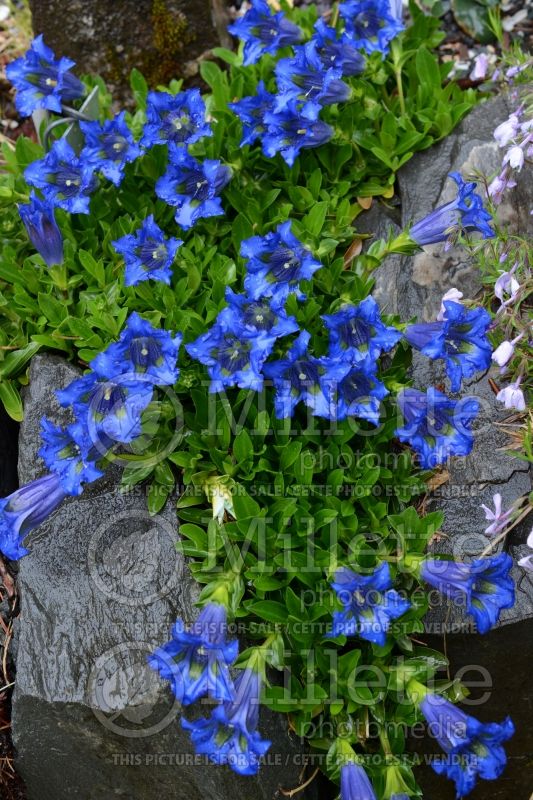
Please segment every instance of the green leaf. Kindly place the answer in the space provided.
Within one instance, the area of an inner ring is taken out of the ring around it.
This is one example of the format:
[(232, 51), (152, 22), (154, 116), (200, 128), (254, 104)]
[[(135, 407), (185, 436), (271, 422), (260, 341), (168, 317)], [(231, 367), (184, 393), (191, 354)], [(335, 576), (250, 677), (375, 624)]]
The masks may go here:
[(0, 400), (3, 404), (8, 415), (14, 420), (18, 422), (21, 422), (23, 418), (23, 407), (21, 398), (18, 390), (11, 381), (0, 381)]
[(318, 236), (322, 231), (328, 209), (329, 203), (325, 201), (321, 201), (316, 203), (308, 214), (302, 220), (303, 224), (307, 231), (314, 236)]
[(137, 106), (144, 111), (146, 107), (146, 101), (148, 90), (148, 85), (144, 77), (140, 71), (135, 68), (133, 68), (130, 74), (130, 84)]
[(287, 607), (281, 603), (269, 600), (261, 600), (259, 601), (245, 603), (246, 610), (267, 621), (277, 623), (287, 623)]
[(17, 375), (22, 369), (41, 348), (42, 344), (35, 342), (31, 342), (23, 348), (9, 353), (0, 365), (0, 378), (10, 378)]

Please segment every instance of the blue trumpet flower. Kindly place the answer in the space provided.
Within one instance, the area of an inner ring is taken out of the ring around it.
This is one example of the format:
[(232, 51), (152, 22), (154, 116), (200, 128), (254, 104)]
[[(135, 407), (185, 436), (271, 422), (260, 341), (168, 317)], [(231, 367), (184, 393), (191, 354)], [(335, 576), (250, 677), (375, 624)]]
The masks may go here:
[(6, 498), (0, 499), (0, 550), (8, 559), (17, 560), (29, 552), (21, 543), (30, 531), (40, 525), (58, 506), (68, 494), (64, 488), (58, 474), (47, 474), (20, 488)]
[(265, 89), (264, 81), (260, 81), (257, 86), (256, 95), (243, 98), (237, 102), (228, 104), (228, 107), (238, 116), (242, 123), (243, 127), (243, 135), (241, 141), (241, 146), (253, 144), (266, 130), (266, 125), (264, 121), (264, 114), (268, 111), (273, 109), (275, 97)]
[(486, 335), (492, 322), (490, 315), (482, 307), (468, 311), (462, 304), (445, 300), (443, 304), (445, 308), (444, 319), (433, 323), (420, 323), (409, 326), (404, 334), (409, 343), (431, 359), (445, 358), (446, 370), (451, 382), (451, 389), (454, 393), (460, 390), (462, 379), (470, 377), (479, 371), (487, 370), (491, 364), (492, 347)]
[(182, 718), (181, 723), (183, 728), (189, 731), (197, 754), (206, 755), (214, 763), (220, 765), (226, 764), (238, 774), (247, 776), (257, 774), (261, 759), (271, 746), (271, 742), (263, 739), (258, 731), (261, 679), (255, 670), (247, 668), (239, 672), (235, 682), (235, 697), (214, 708), (209, 718), (202, 718), (192, 721)]
[(340, 602), (344, 607), (343, 611), (334, 612), (331, 637), (357, 635), (366, 640), (384, 646), (391, 621), (401, 616), (411, 607), (411, 603), (392, 588), (392, 582), (389, 565), (385, 562), (380, 565), (369, 575), (360, 574), (346, 567), (342, 567), (336, 571), (332, 585)]
[(298, 107), (297, 101), (288, 101), (287, 106), (282, 111), (268, 110), (263, 115), (266, 131), (261, 138), (263, 152), (267, 157), (273, 158), (278, 152), (289, 166), (293, 165), (301, 149), (320, 147), (333, 137), (334, 131), (332, 127), (320, 120), (310, 120), (303, 115)]
[(72, 148), (65, 139), (61, 138), (55, 141), (46, 156), (29, 164), (24, 173), (27, 183), (41, 189), (48, 203), (54, 206), (58, 206), (72, 213), (89, 213), (90, 193), (97, 187), (93, 172), (93, 168), (84, 161), (76, 156)]
[(354, 364), (369, 358), (375, 361), (382, 352), (389, 352), (402, 337), (402, 333), (392, 326), (387, 326), (382, 322), (378, 304), (370, 295), (356, 306), (346, 305), (334, 314), (321, 317), (330, 333), (330, 354), (335, 357), (350, 358)]
[(404, 419), (404, 426), (395, 431), (401, 441), (406, 442), (418, 453), (421, 466), (425, 469), (431, 469), (445, 461), (451, 456), (468, 455), (472, 449), (474, 441), (471, 426), (479, 410), (479, 403), (474, 397), (468, 397), (455, 401), (448, 398), (434, 387), (430, 387), (425, 393), (415, 389), (407, 388), (398, 394), (398, 404)]
[(312, 254), (294, 235), (291, 230), (291, 222), (287, 221), (279, 225), (276, 230), (263, 236), (255, 236), (241, 242), (241, 255), (247, 260), (246, 267), (247, 274), (244, 283), (245, 289), (249, 297), (256, 300), (274, 295), (279, 298), (286, 298), (289, 293), (295, 292), (300, 300), (305, 298), (299, 289), (299, 280), (310, 280), (315, 271), (321, 268), (322, 264), (314, 258)]
[(212, 130), (210, 125), (206, 120), (206, 108), (198, 89), (191, 89), (174, 95), (167, 92), (150, 91), (147, 96), (146, 116), (147, 118), (140, 144), (144, 147), (149, 148), (157, 144), (171, 143), (175, 145), (186, 145), (191, 144), (206, 136), (212, 136)]
[(300, 28), (285, 17), (282, 12), (272, 13), (266, 0), (251, 0), (252, 6), (247, 12), (234, 23), (228, 26), (228, 31), (245, 42), (243, 64), (247, 66), (256, 63), (264, 53), (274, 54), (281, 48), (298, 43), (301, 39), (303, 34)]
[(103, 472), (97, 468), (95, 462), (100, 456), (94, 445), (87, 429), (78, 420), (63, 429), (44, 417), (41, 422), (41, 435), (42, 445), (38, 453), (51, 473), (55, 473), (60, 477), (62, 488), (70, 495), (80, 495), (83, 491), (82, 483), (90, 483), (103, 476)]
[(220, 312), (217, 318), (217, 322), (223, 329), (233, 333), (242, 338), (251, 338), (263, 335), (279, 338), (299, 330), (297, 320), (292, 316), (286, 316), (284, 299), (280, 296), (275, 296), (271, 298), (255, 300), (244, 294), (236, 294), (228, 287), (226, 291), (226, 299), (229, 305)]
[(156, 183), (156, 195), (169, 204), (178, 208), (174, 219), (184, 229), (190, 229), (198, 219), (220, 215), (224, 213), (219, 195), (231, 178), (231, 171), (229, 167), (222, 165), (220, 161), (208, 159), (200, 162), (188, 154), (184, 147), (171, 147), (169, 150), (170, 162), (166, 172)]
[(428, 558), (422, 563), (420, 572), (422, 579), (439, 590), (442, 594), (461, 605), (465, 605), (467, 613), (473, 616), (479, 633), (484, 634), (494, 626), (498, 620), (502, 609), (513, 607), (515, 600), (515, 589), (513, 580), (509, 573), (513, 565), (512, 558), (505, 552), (492, 557), (476, 559), (470, 564), (466, 563)]
[(333, 420), (337, 418), (336, 396), (337, 388), (350, 369), (350, 363), (327, 357), (316, 358), (310, 355), (307, 350), (311, 335), (306, 331), (302, 331), (284, 358), (265, 364), (263, 368), (264, 375), (272, 380), (276, 391), (274, 403), (276, 417), (282, 419), (293, 416), (296, 407), (301, 400), (311, 409), (314, 415)]
[(179, 371), (177, 364), (178, 353), (182, 339), (181, 334), (174, 335), (168, 331), (155, 328), (134, 311), (129, 317), (117, 343), (110, 344), (104, 352), (98, 354), (89, 365), (102, 378), (112, 379), (121, 374), (150, 376), (152, 383), (158, 386), (173, 385), (178, 381)]
[(351, 95), (351, 88), (341, 80), (342, 76), (342, 69), (332, 66), (325, 67), (317, 51), (315, 41), (310, 41), (304, 46), (298, 47), (293, 58), (282, 59), (276, 64), (275, 71), (279, 92), (276, 98), (274, 112), (283, 111), (292, 101), (301, 104), (300, 113), (309, 120), (316, 120), (323, 106), (346, 101)]
[(113, 248), (125, 258), (125, 286), (133, 286), (150, 279), (157, 280), (170, 285), (172, 276), (172, 271), (171, 267), (178, 249), (184, 243), (181, 239), (167, 238), (159, 226), (155, 223), (153, 215), (149, 215), (135, 233), (126, 235), (117, 240), (112, 242)]
[(318, 54), (325, 69), (332, 68), (339, 69), (343, 76), (352, 76), (362, 73), (365, 67), (365, 60), (350, 37), (345, 33), (338, 35), (335, 29), (327, 24), (321, 16), (315, 25), (315, 32), (313, 39)]
[(55, 210), (53, 206), (37, 197), (32, 190), (28, 204), (18, 204), (18, 210), (31, 242), (49, 267), (63, 263), (63, 238), (55, 218)]
[(375, 425), (379, 424), (381, 400), (390, 393), (376, 375), (376, 363), (368, 356), (364, 361), (356, 363), (338, 385), (337, 419), (342, 420), (348, 417), (355, 417), (364, 419)]
[(428, 692), (420, 703), (420, 708), (428, 724), (429, 733), (436, 738), (444, 753), (443, 757), (432, 760), (432, 767), (437, 774), (444, 774), (455, 782), (458, 798), (463, 797), (472, 791), (479, 777), (488, 780), (495, 780), (501, 775), (506, 763), (506, 755), (502, 743), (510, 738), (514, 733), (514, 726), (509, 716), (501, 723), (483, 723), (462, 711), (445, 698)]
[(70, 69), (75, 65), (74, 61), (64, 57), (56, 59), (53, 51), (44, 44), (43, 36), (39, 35), (32, 42), (30, 48), (23, 57), (19, 58), (7, 65), (6, 70), (6, 75), (17, 91), (15, 103), (18, 112), (23, 116), (29, 116), (37, 109), (45, 109), (56, 112), (61, 112), (63, 102), (69, 102), (81, 97), (84, 92), (84, 87), (80, 80), (70, 73)]
[(386, 54), (389, 49), (389, 44), (404, 28), (401, 20), (392, 15), (388, 0), (350, 0), (339, 5), (340, 16), (345, 20), (346, 32), (352, 39), (355, 46), (364, 50), (369, 53), (377, 51)]
[(203, 607), (198, 617), (188, 630), (182, 619), (177, 620), (172, 629), (170, 641), (156, 650), (148, 658), (149, 665), (159, 673), (162, 678), (170, 681), (174, 695), (182, 705), (189, 705), (207, 695), (214, 699), (222, 701), (231, 701), (235, 696), (235, 689), (229, 673), (229, 667), (237, 658), (239, 645), (237, 640), (227, 641), (227, 626), (226, 609), (217, 603), (210, 603)]
[(370, 781), (363, 767), (354, 763), (348, 763), (341, 766), (341, 787), (340, 796), (341, 800), (378, 800)]
[(457, 195), (455, 199), (439, 207), (412, 226), (409, 232), (411, 239), (421, 246), (450, 240), (462, 230), (469, 231), (475, 230), (481, 233), (483, 238), (492, 238), (495, 234), (488, 222), (492, 219), (491, 214), (485, 210), (482, 198), (475, 192), (476, 184), (472, 182), (466, 183), (458, 172), (453, 172), (449, 175), (455, 182), (458, 188)]
[(125, 165), (137, 159), (141, 153), (139, 145), (135, 143), (133, 136), (125, 120), (125, 112), (121, 112), (114, 119), (106, 120), (102, 125), (99, 121), (80, 122), (79, 124), (85, 138), (85, 143), (80, 155), (81, 161), (96, 171), (100, 172), (116, 186), (119, 186), (123, 178)]
[(186, 345), (185, 348), (191, 357), (206, 365), (211, 379), (210, 392), (221, 392), (224, 388), (236, 386), (244, 389), (261, 390), (263, 383), (262, 367), (266, 359), (270, 354), (276, 341), (275, 337), (267, 333), (262, 333), (254, 337), (238, 335), (235, 330), (216, 322), (209, 330), (195, 341)]
[(141, 435), (141, 414), (152, 400), (154, 379), (146, 375), (119, 374), (113, 378), (107, 378), (91, 373), (71, 382), (65, 389), (55, 392), (62, 407), (72, 407), (77, 418), (88, 430), (94, 445), (102, 455), (108, 451), (113, 443), (129, 443)]

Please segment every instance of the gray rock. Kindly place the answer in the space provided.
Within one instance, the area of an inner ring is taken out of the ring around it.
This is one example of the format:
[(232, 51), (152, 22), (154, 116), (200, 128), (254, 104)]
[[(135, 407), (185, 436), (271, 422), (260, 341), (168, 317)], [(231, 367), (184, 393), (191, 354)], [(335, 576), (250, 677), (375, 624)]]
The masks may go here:
[(168, 83), (172, 78), (188, 77), (194, 70), (194, 62), (200, 56), (225, 40), (226, 0), (115, 0), (111, 3), (104, 0), (69, 0), (68, 4), (60, 0), (30, 0), (33, 28), (36, 34), (43, 33), (46, 43), (60, 56), (68, 56), (76, 60), (78, 73), (94, 73), (102, 76), (114, 96), (123, 97), (129, 94), (128, 77), (133, 68), (140, 70), (152, 87)]
[[(18, 647), (16, 686), (13, 701), (13, 735), (18, 754), (17, 768), (27, 784), (29, 800), (106, 800), (117, 796), (133, 800), (232, 800), (237, 797), (271, 800), (280, 786), (298, 786), (304, 753), (289, 734), (283, 717), (262, 710), (261, 731), (274, 743), (258, 778), (240, 778), (230, 770), (196, 761), (187, 734), (180, 726), (180, 710), (169, 689), (146, 664), (146, 655), (166, 640), (175, 617), (193, 620), (198, 589), (182, 556), (176, 552), (177, 518), (171, 502), (160, 515), (149, 517), (143, 492), (120, 493), (113, 475), (92, 484), (80, 498), (70, 498), (42, 525), (27, 538), (31, 553), (20, 562), (19, 583), (21, 610), (16, 633)], [(79, 372), (56, 357), (39, 355), (32, 361), (20, 441), (19, 477), (24, 483), (44, 472), (36, 453), (39, 446), (39, 420), (44, 415), (59, 423), (69, 421), (56, 402), (53, 390), (66, 386)]]
[[(430, 547), (435, 552), (451, 554), (457, 559), (470, 558), (480, 554), (491, 541), (482, 533), (487, 526), (481, 504), (492, 506), (492, 495), (500, 491), (505, 507), (532, 489), (527, 463), (508, 455), (509, 438), (501, 423), (510, 415), (496, 400), (488, 381), (488, 374), (466, 383), (463, 393), (477, 396), (481, 402), (481, 411), (475, 426), (475, 446), (469, 457), (452, 459), (447, 466), (449, 478), (434, 494), (430, 507), (443, 510), (446, 516), (441, 535)], [(454, 183), (446, 176), (452, 171), (459, 171), (465, 176), (482, 173), (490, 178), (500, 167), (502, 152), (493, 140), (493, 130), (497, 124), (507, 118), (513, 107), (505, 97), (498, 97), (477, 107), (450, 136), (436, 146), (415, 156), (399, 173), (402, 216), (402, 226), (421, 218), (455, 196)], [(478, 266), (466, 257), (464, 249), (457, 247), (444, 252), (443, 245), (433, 245), (413, 258), (391, 257), (378, 269), (375, 296), (387, 313), (397, 313), (406, 321), (416, 316), (420, 320), (435, 320), (443, 293), (452, 287), (459, 288), (467, 298), (473, 298), (482, 289)], [(528, 212), (533, 206), (532, 171), (530, 166), (520, 174), (517, 188), (508, 193), (508, 199), (499, 208), (498, 217), (511, 231), (533, 232), (533, 219)], [(500, 625), (533, 616), (533, 581), (520, 567), (515, 567), (514, 576), (517, 587), (517, 600), (513, 609), (506, 610), (501, 614)], [(438, 634), (444, 630), (471, 630), (471, 623), (457, 606), (442, 603), (431, 611), (426, 620), (428, 630)], [(415, 386), (420, 389), (446, 382), (441, 361), (434, 362), (415, 352), (412, 373)], [(527, 520), (512, 531), (503, 547), (516, 559), (524, 555), (526, 538), (531, 526)], [(391, 220), (377, 206), (371, 224), (378, 236), (391, 226)]]

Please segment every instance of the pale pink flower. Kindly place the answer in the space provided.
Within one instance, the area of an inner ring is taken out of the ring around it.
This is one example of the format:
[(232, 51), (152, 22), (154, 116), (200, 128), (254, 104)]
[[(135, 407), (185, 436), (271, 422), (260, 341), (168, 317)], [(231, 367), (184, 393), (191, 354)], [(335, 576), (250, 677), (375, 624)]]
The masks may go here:
[(489, 63), (487, 55), (484, 53), (480, 53), (475, 59), (474, 63), (474, 67), (470, 75), (470, 80), (481, 80), (485, 78), (487, 74)]
[(509, 163), (510, 167), (519, 171), (521, 170), (524, 163), (524, 151), (521, 146), (515, 145), (508, 150), (504, 157), (504, 163)]
[(485, 517), (490, 523), (484, 531), (486, 535), (491, 536), (502, 532), (507, 526), (514, 513), (514, 509), (512, 507), (506, 511), (502, 511), (502, 498), (500, 493), (493, 494), (494, 511), (482, 503), (481, 506), (485, 513)]
[(524, 411), (526, 407), (523, 391), (519, 387), (521, 380), (520, 376), (517, 380), (498, 392), (496, 399), (504, 404), (505, 408), (510, 409), (515, 409), (519, 411)]
[(511, 114), (507, 120), (496, 127), (493, 134), (494, 138), (500, 147), (504, 147), (516, 136), (519, 125), (519, 118), (517, 114)]

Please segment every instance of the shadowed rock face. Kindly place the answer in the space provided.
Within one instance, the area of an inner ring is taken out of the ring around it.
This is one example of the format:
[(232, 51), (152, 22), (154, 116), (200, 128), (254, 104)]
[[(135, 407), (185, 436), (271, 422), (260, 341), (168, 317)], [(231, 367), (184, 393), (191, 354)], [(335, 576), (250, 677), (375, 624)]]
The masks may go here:
[(78, 73), (94, 73), (102, 76), (114, 96), (121, 99), (129, 94), (128, 75), (134, 67), (144, 74), (150, 86), (167, 83), (174, 78), (187, 77), (192, 70), (191, 62), (209, 49), (220, 44), (224, 28), (225, 0), (111, 0), (70, 0), (66, 3), (61, 0), (30, 0), (33, 28), (36, 34), (43, 33), (46, 43), (59, 55), (69, 56), (76, 61)]
[[(146, 664), (147, 654), (168, 639), (169, 629), (178, 616), (192, 622), (198, 612), (193, 607), (199, 591), (182, 556), (177, 553), (178, 523), (172, 502), (158, 515), (149, 517), (143, 492), (121, 494), (112, 473), (87, 488), (81, 498), (69, 498), (44, 524), (27, 538), (31, 554), (20, 561), (19, 584), (21, 611), (17, 626), (17, 676), (13, 707), (13, 735), (18, 754), (17, 766), (27, 785), (29, 800), (107, 800), (118, 796), (132, 800), (235, 800), (272, 800), (279, 787), (297, 787), (305, 755), (288, 731), (284, 717), (262, 710), (260, 727), (264, 737), (273, 741), (269, 762), (255, 778), (240, 778), (228, 768), (220, 768), (195, 759), (188, 735), (180, 726), (180, 710), (168, 688)], [(25, 398), (26, 417), (21, 429), (19, 470), (21, 482), (28, 482), (44, 471), (38, 457), (40, 419), (44, 414), (56, 422), (66, 423), (66, 412), (59, 409), (53, 393), (80, 373), (55, 356), (36, 356), (31, 364), (30, 385)], [(306, 797), (315, 797), (314, 786)]]
[[(473, 394), (481, 400), (481, 410), (474, 426), (475, 442), (472, 453), (466, 458), (453, 458), (447, 466), (447, 478), (431, 498), (428, 509), (442, 509), (445, 514), (442, 535), (431, 544), (432, 552), (449, 554), (457, 560), (468, 560), (479, 555), (491, 541), (482, 533), (487, 525), (481, 503), (491, 507), (493, 494), (500, 491), (505, 508), (519, 497), (531, 491), (531, 477), (528, 465), (505, 452), (510, 440), (506, 429), (500, 424), (511, 415), (496, 400), (486, 374), (463, 383), (462, 395)], [(457, 170), (466, 178), (477, 172), (491, 177), (501, 166), (502, 152), (493, 140), (493, 128), (508, 117), (513, 107), (505, 97), (498, 97), (477, 107), (449, 137), (435, 147), (415, 156), (399, 173), (402, 227), (416, 221), (455, 196), (454, 183), (446, 175)], [(434, 320), (439, 310), (442, 294), (452, 287), (460, 288), (466, 298), (475, 298), (482, 288), (481, 277), (477, 265), (467, 258), (465, 250), (459, 246), (444, 252), (444, 245), (440, 244), (427, 247), (413, 258), (391, 257), (377, 270), (375, 297), (388, 313), (398, 313), (404, 322), (417, 315), (419, 321)], [(525, 234), (533, 231), (533, 217), (528, 213), (533, 206), (532, 168), (528, 166), (520, 173), (517, 187), (508, 193), (498, 212), (499, 219), (513, 231)], [(499, 624), (506, 624), (533, 616), (533, 580), (520, 568), (515, 566), (513, 574), (518, 590), (515, 607), (502, 612)], [(443, 603), (428, 614), (426, 625), (429, 632), (472, 630), (470, 621), (464, 617), (461, 608)], [(415, 387), (423, 390), (430, 385), (448, 384), (442, 361), (432, 361), (416, 351), (413, 355), (412, 375)], [(531, 522), (526, 520), (515, 528), (500, 549), (508, 551), (516, 561), (527, 552), (526, 541)], [(392, 224), (377, 207), (368, 223), (381, 236)], [(494, 377), (500, 383), (500, 378), (496, 369)]]
[(0, 497), (4, 497), (16, 489), (18, 484), (17, 475), (18, 424), (9, 418), (9, 417), (0, 403)]

